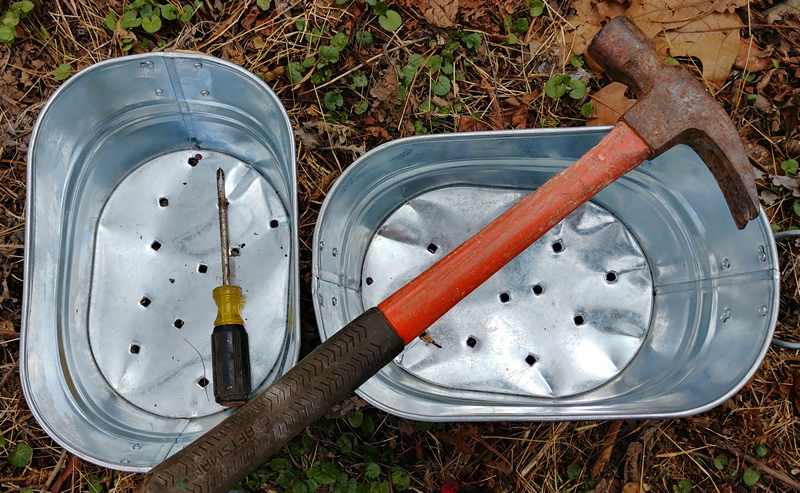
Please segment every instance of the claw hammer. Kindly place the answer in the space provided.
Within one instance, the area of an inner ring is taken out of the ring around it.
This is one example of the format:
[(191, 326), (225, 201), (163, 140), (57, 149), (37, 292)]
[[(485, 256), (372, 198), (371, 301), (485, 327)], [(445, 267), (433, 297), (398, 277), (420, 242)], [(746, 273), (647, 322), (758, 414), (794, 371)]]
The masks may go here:
[(684, 67), (668, 65), (659, 59), (651, 41), (628, 19), (621, 16), (609, 22), (598, 34), (588, 48), (589, 55), (615, 80), (628, 85), (639, 99), (597, 146), (522, 200), (415, 279), (374, 308), (369, 309), (331, 337), (259, 395), (207, 433), (150, 471), (142, 488), (142, 492), (226, 492), (300, 432), (350, 394), (402, 351), (404, 347), (467, 295), (596, 193), (645, 161), (680, 143), (691, 146), (714, 174), (739, 230), (760, 212), (753, 175), (742, 141), (727, 114)]

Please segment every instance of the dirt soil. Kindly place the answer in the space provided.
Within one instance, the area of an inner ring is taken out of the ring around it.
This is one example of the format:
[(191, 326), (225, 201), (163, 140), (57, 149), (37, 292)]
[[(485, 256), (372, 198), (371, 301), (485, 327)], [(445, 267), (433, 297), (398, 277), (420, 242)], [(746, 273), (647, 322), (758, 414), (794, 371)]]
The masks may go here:
[[(97, 467), (64, 450), (44, 433), (30, 411), (21, 388), (18, 369), (25, 241), (26, 154), (34, 121), (48, 98), (70, 76), (94, 63), (126, 54), (165, 50), (184, 50), (218, 56), (248, 69), (268, 83), (284, 103), (295, 131), (298, 159), (303, 330), (304, 352), (318, 343), (310, 287), (312, 234), (319, 209), (333, 182), (357, 157), (385, 142), (406, 136), (450, 132), (612, 124), (632, 103), (630, 90), (610, 82), (584, 52), (587, 42), (609, 18), (626, 13), (652, 37), (667, 62), (685, 65), (723, 106), (740, 131), (752, 163), (765, 213), (776, 231), (795, 229), (800, 221), (800, 185), (798, 178), (800, 83), (800, 9), (796, 0), (773, 4), (773, 0), (696, 2), (688, 0), (415, 0), (273, 0), (160, 4), (152, 0), (79, 2), (72, 0), (0, 1), (0, 288), (0, 492), (133, 492), (144, 476)], [(797, 439), (800, 411), (800, 354), (771, 345), (756, 375), (736, 395), (712, 410), (684, 419), (546, 423), (417, 423), (383, 413), (354, 396), (309, 429), (240, 485), (244, 491), (388, 492), (393, 491), (593, 492), (800, 491), (800, 452)], [(800, 288), (797, 265), (800, 241), (791, 239), (778, 242), (782, 280), (777, 336), (800, 342)]]

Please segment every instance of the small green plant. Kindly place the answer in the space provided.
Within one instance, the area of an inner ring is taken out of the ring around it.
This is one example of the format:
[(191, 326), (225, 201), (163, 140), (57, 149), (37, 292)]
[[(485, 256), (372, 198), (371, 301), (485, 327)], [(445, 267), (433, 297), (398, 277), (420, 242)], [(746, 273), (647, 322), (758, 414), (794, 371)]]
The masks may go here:
[(527, 5), (529, 8), (531, 17), (537, 17), (541, 15), (544, 11), (545, 6), (542, 0), (527, 0)]
[(680, 64), (679, 61), (674, 58), (670, 57), (669, 57), (664, 60), (664, 61), (669, 64), (672, 65), (678, 65)]
[(324, 106), (330, 111), (334, 111), (340, 107), (344, 104), (343, 97), (342, 95), (333, 91), (329, 91), (331, 92), (326, 93), (323, 99)]
[[(163, 25), (163, 21), (172, 21), (177, 19), (184, 23), (190, 21), (197, 9), (201, 8), (203, 4), (202, 0), (194, 0), (193, 4), (187, 4), (179, 6), (170, 2), (161, 4), (153, 0), (136, 0), (124, 5), (122, 13), (118, 20), (116, 12), (110, 10), (105, 20), (106, 27), (113, 32), (117, 33), (117, 26), (122, 29), (123, 33), (118, 33), (122, 51), (125, 52), (129, 51), (137, 40), (136, 36), (132, 34), (126, 36), (125, 31), (135, 28), (141, 28), (146, 34), (153, 34), (159, 31)], [(139, 40), (141, 46), (145, 48), (149, 46), (149, 42), (145, 37)], [(165, 44), (164, 40), (160, 39), (156, 42), (160, 47)]]
[(755, 453), (757, 457), (762, 458), (766, 455), (768, 451), (767, 447), (763, 444), (758, 444), (755, 448)]
[(721, 471), (723, 470), (728, 466), (729, 462), (726, 456), (717, 456), (714, 460), (714, 465), (716, 469)]
[(579, 68), (583, 66), (584, 64), (583, 56), (581, 55), (573, 54), (571, 57), (570, 61), (571, 65), (575, 67), (575, 68)]
[(580, 111), (581, 115), (587, 118), (591, 117), (594, 113), (594, 108), (592, 103), (588, 102), (586, 103), (585, 103), (581, 106)]
[(263, 11), (265, 11), (269, 9), (271, 5), (271, 0), (257, 0), (256, 3), (259, 8)]
[(359, 48), (371, 46), (373, 42), (373, 38), (372, 34), (368, 31), (358, 31), (355, 36), (357, 45)]
[(586, 87), (584, 83), (578, 79), (573, 79), (568, 73), (550, 78), (545, 84), (545, 94), (554, 99), (559, 99), (567, 93), (573, 99), (582, 99), (586, 94)]
[(473, 50), (477, 50), (481, 45), (481, 38), (480, 34), (476, 33), (466, 33), (460, 30), (456, 32), (456, 35), (465, 46), (469, 49)]
[(524, 16), (514, 21), (510, 15), (506, 19), (507, 26), (508, 25), (509, 32), (522, 34), (527, 32), (530, 26), (528, 21)]
[(34, 9), (34, 4), (29, 0), (12, 3), (7, 11), (3, 15), (0, 25), (0, 43), (9, 44), (13, 43), (17, 35), (16, 27), (22, 19), (24, 19), (30, 11)]
[(72, 73), (72, 66), (68, 63), (62, 63), (54, 70), (53, 75), (54, 79), (58, 81), (64, 80), (70, 77)]
[(368, 110), (369, 106), (369, 104), (367, 100), (363, 100), (353, 106), (353, 110), (355, 114), (359, 115), (363, 115)]
[(793, 210), (795, 214), (799, 217), (800, 217), (800, 199), (795, 199), (793, 203)]
[(379, 465), (373, 462), (370, 462), (366, 464), (364, 473), (367, 478), (374, 479), (378, 478), (380, 476), (381, 470)]
[(393, 32), (400, 28), (402, 24), (402, 19), (400, 15), (393, 10), (386, 10), (384, 15), (380, 15), (379, 19), (379, 23), (384, 30), (391, 32)]
[(672, 487), (673, 493), (688, 493), (692, 490), (693, 486), (692, 486), (691, 482), (686, 479), (682, 479), (677, 484), (673, 484)]
[(745, 470), (743, 474), (743, 478), (742, 478), (746, 485), (753, 486), (759, 481), (761, 474), (762, 473), (752, 466)]
[(20, 441), (17, 445), (14, 451), (8, 452), (8, 456), (9, 462), (16, 467), (25, 467), (31, 462), (32, 456), (32, 449), (26, 444)]
[(798, 169), (798, 162), (794, 159), (788, 159), (781, 162), (781, 167), (784, 171), (786, 176), (793, 177), (797, 175)]
[(567, 475), (570, 480), (575, 479), (580, 477), (583, 471), (583, 467), (579, 464), (575, 464), (567, 471)]

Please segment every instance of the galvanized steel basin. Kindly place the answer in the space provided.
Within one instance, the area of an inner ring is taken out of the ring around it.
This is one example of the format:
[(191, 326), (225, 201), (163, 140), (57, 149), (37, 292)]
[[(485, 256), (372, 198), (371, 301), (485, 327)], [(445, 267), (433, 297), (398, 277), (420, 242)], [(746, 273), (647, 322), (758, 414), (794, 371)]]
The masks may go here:
[(215, 170), (222, 167), (227, 176), (231, 246), (236, 248), (231, 274), (247, 299), (242, 309), (250, 339), (252, 379), (256, 391), (267, 386), (296, 362), (299, 348), (296, 174), (293, 136), (288, 117), (278, 98), (261, 80), (236, 65), (212, 57), (173, 53), (153, 53), (109, 60), (87, 68), (68, 80), (49, 100), (36, 123), (29, 150), (24, 304), (20, 362), (23, 387), (29, 406), (44, 430), (65, 448), (86, 460), (116, 469), (146, 472), (233, 412), (214, 403), (210, 343), (216, 309), (210, 292), (221, 280)]
[[(691, 149), (682, 145), (636, 169), (601, 192), (452, 309), (427, 332), (434, 343), (416, 340), (392, 363), (357, 390), (364, 399), (389, 412), (416, 420), (552, 420), (675, 417), (701, 412), (724, 401), (746, 383), (764, 357), (777, 319), (779, 286), (776, 247), (764, 212), (742, 231), (737, 230), (722, 195), (708, 169)], [(419, 137), (391, 142), (369, 152), (348, 168), (327, 195), (315, 231), (313, 282), (319, 331), (323, 340), (414, 277), (529, 192), (582, 155), (609, 130), (604, 128), (491, 132)]]

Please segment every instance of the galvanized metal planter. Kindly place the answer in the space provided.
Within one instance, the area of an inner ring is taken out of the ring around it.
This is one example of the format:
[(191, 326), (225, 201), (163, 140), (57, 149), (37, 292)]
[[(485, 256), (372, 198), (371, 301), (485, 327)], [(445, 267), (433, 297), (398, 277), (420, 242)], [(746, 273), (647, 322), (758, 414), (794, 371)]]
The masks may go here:
[[(681, 146), (643, 165), (596, 196), (464, 300), (427, 331), (436, 344), (416, 339), (397, 359), (359, 389), (361, 397), (391, 413), (417, 420), (552, 420), (674, 417), (697, 413), (723, 402), (752, 376), (767, 351), (777, 317), (779, 284), (776, 250), (770, 227), (764, 214), (741, 231), (736, 230), (724, 200), (709, 170), (689, 148)], [(346, 170), (329, 193), (316, 224), (313, 283), (319, 332), (324, 340), (367, 308), (375, 305), (486, 224), (525, 194), (577, 159), (607, 132), (608, 128), (474, 133), (413, 138), (392, 142), (371, 151)]]
[(227, 175), (231, 243), (239, 251), (233, 262), (233, 277), (249, 300), (242, 310), (250, 337), (253, 385), (263, 389), (296, 362), (299, 349), (297, 219), (295, 153), (292, 129), (280, 100), (261, 80), (236, 65), (212, 57), (173, 53), (152, 53), (109, 60), (87, 68), (66, 82), (43, 108), (32, 137), (29, 150), (24, 304), (20, 362), (23, 387), (29, 406), (44, 430), (61, 445), (86, 460), (116, 469), (146, 471), (222, 420), (231, 411), (214, 403), (210, 356), (210, 338), (216, 311), (210, 292), (221, 280), (215, 170), (221, 166)]

